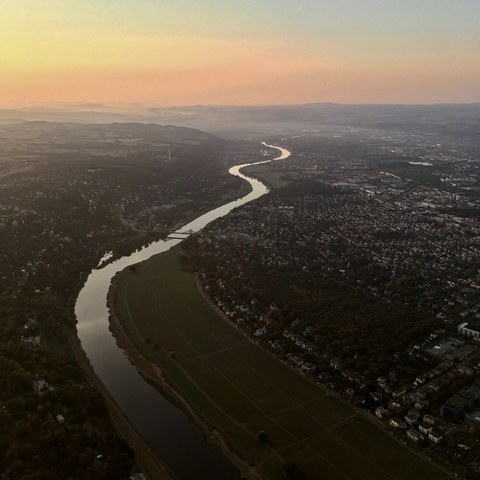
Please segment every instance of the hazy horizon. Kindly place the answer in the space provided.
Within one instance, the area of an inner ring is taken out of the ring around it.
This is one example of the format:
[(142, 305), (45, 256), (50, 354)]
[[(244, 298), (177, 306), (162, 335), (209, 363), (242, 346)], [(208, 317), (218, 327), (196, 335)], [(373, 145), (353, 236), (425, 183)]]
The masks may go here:
[(461, 106), (480, 105), (480, 101), (462, 102), (445, 102), (423, 103), (367, 102), (350, 103), (344, 102), (314, 102), (272, 103), (249, 103), (237, 104), (222, 103), (172, 104), (158, 104), (154, 103), (150, 104), (138, 102), (126, 103), (92, 102), (77, 100), (79, 101), (23, 103), (22, 102), (0, 103), (0, 109), (6, 110), (27, 109), (64, 109), (68, 111), (85, 110), (123, 113), (127, 113), (126, 109), (137, 109), (140, 111), (147, 111), (159, 109), (177, 109), (200, 108), (273, 108), (277, 107), (314, 106), (364, 107), (372, 106), (411, 107)]

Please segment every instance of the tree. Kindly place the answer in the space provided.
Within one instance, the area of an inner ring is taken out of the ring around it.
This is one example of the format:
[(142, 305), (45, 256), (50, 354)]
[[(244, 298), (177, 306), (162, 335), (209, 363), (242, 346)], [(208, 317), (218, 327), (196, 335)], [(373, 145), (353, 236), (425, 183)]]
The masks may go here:
[(291, 480), (306, 480), (306, 477), (307, 478), (305, 474), (296, 464), (292, 463), (286, 463), (284, 467), (287, 478)]
[(25, 420), (21, 419), (16, 422), (15, 429), (15, 436), (18, 438), (23, 439), (27, 438), (30, 432), (30, 429), (28, 424)]
[(13, 475), (9, 478), (17, 479), (15, 478), (20, 478), (23, 476), (22, 474), (26, 467), (25, 463), (24, 462), (20, 460), (16, 460), (10, 465), (9, 470), (10, 475)]
[(257, 439), (265, 443), (266, 442), (268, 437), (266, 432), (264, 430), (260, 430), (257, 434)]

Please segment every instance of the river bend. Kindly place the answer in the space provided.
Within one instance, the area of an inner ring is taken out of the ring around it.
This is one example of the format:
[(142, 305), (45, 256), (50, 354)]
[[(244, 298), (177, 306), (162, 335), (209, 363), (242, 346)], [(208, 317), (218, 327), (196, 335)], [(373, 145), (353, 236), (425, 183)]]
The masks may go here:
[[(165, 252), (179, 243), (191, 233), (197, 232), (214, 220), (226, 215), (232, 210), (262, 196), (268, 192), (268, 188), (260, 181), (240, 172), (244, 167), (271, 162), (271, 160), (242, 164), (230, 168), (229, 173), (250, 182), (252, 189), (248, 194), (241, 198), (214, 209), (198, 217), (171, 234), (173, 238), (156, 241), (129, 255), (92, 270), (78, 296), (75, 307), (75, 313), (77, 320), (77, 333), (82, 347), (96, 374), (155, 454), (162, 460), (179, 480), (197, 480), (201, 479), (218, 480), (240, 478), (239, 472), (218, 450), (207, 443), (201, 430), (186, 413), (171, 403), (157, 390), (144, 380), (119, 346), (109, 329), (109, 314), (106, 302), (108, 292), (114, 275), (129, 266), (146, 260), (152, 256)], [(289, 157), (290, 153), (287, 149), (262, 142), (265, 146), (279, 150), (281, 154), (272, 160), (283, 160)]]

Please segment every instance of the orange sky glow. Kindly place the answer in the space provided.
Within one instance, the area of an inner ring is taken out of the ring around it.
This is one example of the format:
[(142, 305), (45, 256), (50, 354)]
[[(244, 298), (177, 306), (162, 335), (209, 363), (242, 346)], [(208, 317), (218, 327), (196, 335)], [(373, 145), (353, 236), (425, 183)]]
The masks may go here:
[[(330, 8), (331, 2), (271, 0), (226, 3), (213, 0), (155, 2), (151, 0), (106, 2), (68, 0), (47, 2), (50, 8), (41, 0), (7, 1), (0, 4), (3, 27), (0, 33), (0, 105), (80, 101), (110, 103), (139, 102), (150, 105), (219, 104), (265, 104), (323, 102), (356, 103), (430, 103), (479, 102), (480, 95), (480, 7), (471, 1), (450, 2), (425, 0), (417, 3), (407, 0), (399, 11), (398, 2), (366, 0), (361, 11), (353, 0), (340, 0), (338, 7)], [(193, 11), (184, 15), (188, 3)]]

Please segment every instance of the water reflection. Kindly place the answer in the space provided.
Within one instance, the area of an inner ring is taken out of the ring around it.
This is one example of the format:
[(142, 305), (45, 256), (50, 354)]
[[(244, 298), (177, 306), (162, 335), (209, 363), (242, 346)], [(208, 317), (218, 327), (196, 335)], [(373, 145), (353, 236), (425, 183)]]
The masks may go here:
[[(106, 303), (107, 294), (113, 277), (118, 272), (133, 264), (143, 261), (154, 255), (165, 252), (183, 240), (178, 238), (168, 238), (153, 243), (133, 253), (105, 265), (105, 261), (110, 259), (111, 255), (107, 254), (101, 259), (99, 266), (91, 272), (77, 299), (75, 310), (77, 321), (77, 332), (83, 348), (96, 374), (103, 382), (111, 394), (147, 442), (152, 450), (163, 460), (179, 479), (194, 480), (204, 479), (217, 480), (240, 478), (239, 473), (217, 449), (207, 444), (201, 431), (183, 411), (172, 404), (160, 393), (144, 380), (118, 345), (109, 330), (108, 311)], [(188, 237), (181, 232), (198, 232), (210, 222), (227, 214), (233, 209), (258, 198), (269, 191), (262, 182), (241, 173), (243, 167), (270, 162), (270, 160), (233, 166), (228, 172), (249, 182), (252, 188), (250, 193), (241, 198), (214, 209), (200, 216), (174, 232), (175, 236)], [(290, 157), (290, 152), (283, 148), (262, 143), (266, 146), (277, 149), (281, 152), (274, 160), (280, 160)]]

